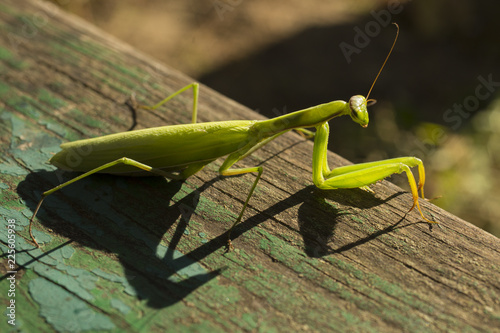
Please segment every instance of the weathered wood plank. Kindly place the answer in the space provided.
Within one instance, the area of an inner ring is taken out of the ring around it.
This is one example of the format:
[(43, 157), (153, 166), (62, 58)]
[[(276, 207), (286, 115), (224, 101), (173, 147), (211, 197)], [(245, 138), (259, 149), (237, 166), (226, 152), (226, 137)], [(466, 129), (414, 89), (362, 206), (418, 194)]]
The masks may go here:
[[(216, 175), (220, 160), (182, 184), (158, 178), (126, 178), (96, 175), (48, 198), (38, 216), (35, 234), (46, 245), (34, 250), (27, 234), (27, 225), (41, 192), (74, 175), (57, 171), (46, 162), (62, 142), (128, 130), (137, 122), (136, 129), (190, 121), (190, 94), (181, 95), (159, 112), (140, 111), (134, 116), (124, 103), (132, 92), (149, 105), (194, 80), (147, 57), (69, 15), (61, 13), (48, 4), (35, 1), (5, 1), (0, 4), (0, 152), (1, 224), (16, 224), (16, 261), (20, 266), (16, 275), (16, 327), (25, 331), (196, 331), (426, 331), (492, 332), (500, 327), (500, 240), (429, 203), (422, 202), (422, 208), (442, 224), (431, 231), (415, 211), (406, 215), (412, 196), (386, 181), (374, 185), (375, 196), (360, 190), (320, 191), (313, 186), (310, 178), (312, 143), (293, 133), (282, 136), (239, 164), (244, 167), (263, 163), (265, 171), (242, 224), (234, 231), (236, 251), (224, 255), (225, 232), (239, 212), (254, 175), (221, 179)], [(262, 118), (254, 112), (202, 86), (199, 116), (201, 121)], [(2, 304), (9, 305), (7, 271), (12, 269), (2, 264)], [(8, 249), (8, 233), (1, 232), (0, 245), (5, 259)], [(333, 153), (328, 153), (331, 166), (349, 163)], [(1, 332), (14, 328), (4, 320), (0, 324)]]

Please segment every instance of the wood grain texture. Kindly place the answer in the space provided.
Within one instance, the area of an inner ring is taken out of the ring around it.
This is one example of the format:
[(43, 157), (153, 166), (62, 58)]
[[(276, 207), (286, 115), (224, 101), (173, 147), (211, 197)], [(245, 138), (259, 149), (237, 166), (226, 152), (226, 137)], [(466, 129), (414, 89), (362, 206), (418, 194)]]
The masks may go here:
[[(429, 203), (421, 202), (423, 211), (442, 223), (431, 231), (416, 212), (406, 213), (411, 205), (411, 195), (385, 180), (372, 186), (376, 196), (361, 190), (318, 191), (311, 183), (312, 143), (291, 132), (282, 136), (238, 164), (244, 166), (264, 165), (264, 173), (241, 223), (234, 232), (236, 251), (224, 255), (225, 231), (236, 218), (255, 175), (221, 178), (217, 173), (220, 159), (183, 183), (155, 177), (135, 178), (95, 175), (47, 198), (38, 216), (34, 234), (45, 246), (36, 250), (29, 241), (27, 225), (42, 192), (76, 175), (58, 171), (46, 162), (62, 142), (134, 129), (189, 122), (192, 99), (189, 93), (178, 97), (161, 110), (132, 112), (124, 103), (133, 92), (143, 104), (152, 104), (194, 80), (147, 57), (81, 21), (41, 1), (8, 1), (0, 3), (0, 181), (2, 226), (12, 221), (16, 226), (16, 327), (7, 324), (7, 317), (0, 321), (1, 332), (17, 329), (28, 332), (85, 331), (175, 332), (179, 331), (332, 332), (360, 331), (369, 332), (493, 332), (500, 328), (500, 240)], [(257, 114), (205, 87), (201, 87), (199, 121), (263, 118)], [(9, 304), (9, 266), (3, 262), (0, 299), (5, 306)], [(330, 151), (328, 157), (332, 167), (349, 163)], [(7, 259), (8, 233), (1, 231), (0, 248)], [(350, 119), (337, 119), (353, 127)]]

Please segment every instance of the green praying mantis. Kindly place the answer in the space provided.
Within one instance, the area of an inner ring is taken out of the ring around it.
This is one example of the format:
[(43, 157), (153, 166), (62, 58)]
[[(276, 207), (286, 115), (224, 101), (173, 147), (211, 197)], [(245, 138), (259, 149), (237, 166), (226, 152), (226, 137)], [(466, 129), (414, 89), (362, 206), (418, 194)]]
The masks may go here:
[[(151, 175), (161, 176), (171, 179), (186, 179), (198, 172), (208, 164), (221, 157), (227, 156), (218, 172), (225, 177), (253, 173), (257, 174), (239, 215), (228, 231), (227, 250), (232, 248), (231, 231), (241, 221), (250, 199), (263, 173), (263, 167), (233, 168), (233, 165), (284, 133), (294, 130), (310, 133), (306, 128), (315, 128), (312, 164), (312, 180), (318, 188), (327, 190), (351, 188), (360, 188), (373, 191), (367, 186), (394, 174), (406, 172), (414, 203), (409, 211), (417, 207), (422, 218), (429, 223), (438, 223), (425, 218), (418, 201), (418, 190), (424, 199), (423, 187), (425, 182), (425, 174), (423, 162), (415, 157), (404, 157), (344, 166), (330, 171), (327, 160), (327, 147), (329, 132), (328, 120), (348, 114), (353, 121), (366, 128), (369, 121), (367, 106), (372, 100), (368, 99), (372, 89), (387, 61), (393, 49), (399, 34), (399, 28), (396, 23), (397, 33), (392, 46), (366, 97), (355, 95), (347, 102), (339, 100), (319, 105), (267, 120), (240, 120), (197, 123), (197, 117), (199, 84), (193, 83), (181, 89), (153, 106), (138, 106), (145, 109), (155, 110), (179, 94), (189, 89), (193, 90), (193, 102), (192, 123), (136, 130), (61, 144), (61, 150), (50, 159), (50, 163), (63, 170), (83, 172), (83, 174), (43, 193), (29, 224), (29, 233), (34, 243), (40, 247), (32, 233), (33, 221), (45, 198), (55, 192), (95, 173), (103, 173), (128, 176)], [(419, 179), (418, 187), (412, 172), (410, 167), (418, 167)]]

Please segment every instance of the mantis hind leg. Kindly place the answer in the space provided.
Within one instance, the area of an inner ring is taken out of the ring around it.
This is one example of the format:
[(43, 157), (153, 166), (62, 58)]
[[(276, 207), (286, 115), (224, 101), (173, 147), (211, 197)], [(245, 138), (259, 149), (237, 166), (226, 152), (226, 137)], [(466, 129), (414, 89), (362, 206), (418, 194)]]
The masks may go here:
[(112, 167), (119, 164), (124, 164), (132, 166), (145, 171), (149, 172), (171, 179), (185, 179), (191, 175), (202, 169), (205, 165), (212, 161), (191, 164), (178, 175), (155, 168), (126, 157), (121, 158), (105, 164), (87, 172), (55, 187), (43, 193), (41, 198), (29, 222), (29, 233), (32, 240), (38, 248), (40, 246), (32, 234), (32, 227), (33, 221), (37, 214), (45, 198), (49, 195), (67, 186), (91, 175)]
[(151, 110), (155, 110), (169, 101), (173, 98), (185, 91), (191, 88), (193, 89), (193, 104), (192, 119), (191, 123), (197, 123), (198, 102), (199, 88), (199, 84), (195, 82), (186, 86), (174, 93), (170, 95), (158, 103), (152, 106), (139, 105), (135, 105), (135, 107), (138, 107), (144, 109)]
[[(413, 210), (416, 206), (422, 218), (429, 223), (437, 223), (426, 218), (423, 214), (418, 201), (418, 191), (421, 191), (422, 198), (424, 198), (423, 188), (425, 181), (425, 172), (423, 164), (421, 160), (415, 157), (404, 157), (366, 163), (357, 164), (345, 166), (330, 170), (328, 166), (326, 153), (329, 130), (328, 124), (325, 123), (317, 127), (313, 156), (313, 181), (318, 188), (325, 189), (352, 188), (365, 188), (369, 185), (392, 175), (392, 174), (405, 172), (410, 186), (413, 199), (413, 204), (409, 211)], [(410, 167), (418, 167), (419, 177), (418, 187), (411, 171)]]

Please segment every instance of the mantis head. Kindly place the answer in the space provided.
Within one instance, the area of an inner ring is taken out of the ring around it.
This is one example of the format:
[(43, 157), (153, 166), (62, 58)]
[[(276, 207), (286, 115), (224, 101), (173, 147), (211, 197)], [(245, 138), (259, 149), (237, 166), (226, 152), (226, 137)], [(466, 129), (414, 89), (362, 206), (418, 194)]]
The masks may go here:
[(368, 126), (369, 118), (367, 107), (368, 102), (364, 96), (359, 95), (355, 95), (350, 98), (348, 103), (349, 113), (353, 121), (359, 124), (365, 128)]

